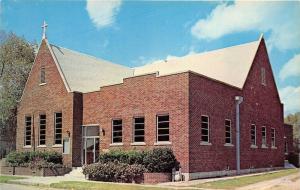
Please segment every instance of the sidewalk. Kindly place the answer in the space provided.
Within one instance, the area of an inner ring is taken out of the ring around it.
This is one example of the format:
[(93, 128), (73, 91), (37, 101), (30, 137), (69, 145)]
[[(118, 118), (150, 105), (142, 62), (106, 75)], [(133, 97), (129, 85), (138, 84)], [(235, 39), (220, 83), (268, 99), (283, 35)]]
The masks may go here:
[(49, 185), (53, 183), (58, 183), (64, 181), (75, 181), (86, 182), (90, 182), (90, 181), (85, 179), (68, 176), (69, 177), (63, 176), (56, 176), (46, 177), (28, 176), (23, 176), (21, 177), (26, 177), (26, 179), (22, 179), (14, 180), (14, 183), (16, 183), (30, 185)]
[(257, 173), (247, 174), (236, 176), (220, 177), (204, 179), (200, 179), (188, 181), (173, 182), (161, 183), (157, 185), (162, 186), (173, 186), (180, 187), (193, 186), (198, 184), (202, 184), (208, 182), (223, 180), (227, 180), (229, 179), (245, 177), (252, 176), (260, 175), (270, 173), (274, 173), (282, 171), (283, 170), (273, 170), (275, 171), (270, 171)]

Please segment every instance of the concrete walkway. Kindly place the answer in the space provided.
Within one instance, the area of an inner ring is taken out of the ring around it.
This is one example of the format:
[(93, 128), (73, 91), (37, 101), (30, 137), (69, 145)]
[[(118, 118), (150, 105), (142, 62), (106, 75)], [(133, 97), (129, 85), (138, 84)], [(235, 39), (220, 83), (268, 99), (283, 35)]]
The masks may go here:
[(283, 170), (276, 170), (272, 171), (264, 172), (248, 174), (236, 176), (221, 177), (205, 179), (201, 179), (188, 181), (174, 182), (161, 183), (157, 185), (164, 186), (173, 186), (180, 187), (193, 186), (198, 184), (202, 184), (208, 182), (223, 180), (225, 180), (237, 178), (260, 175), (270, 173), (274, 173), (282, 171)]

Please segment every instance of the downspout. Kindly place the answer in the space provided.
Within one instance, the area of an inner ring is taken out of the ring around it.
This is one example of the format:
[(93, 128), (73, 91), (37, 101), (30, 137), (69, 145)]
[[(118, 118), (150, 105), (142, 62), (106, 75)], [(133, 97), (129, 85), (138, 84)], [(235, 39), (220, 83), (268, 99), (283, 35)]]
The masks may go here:
[(236, 167), (237, 175), (241, 174), (240, 173), (240, 105), (243, 101), (243, 97), (239, 96), (235, 96), (236, 114)]

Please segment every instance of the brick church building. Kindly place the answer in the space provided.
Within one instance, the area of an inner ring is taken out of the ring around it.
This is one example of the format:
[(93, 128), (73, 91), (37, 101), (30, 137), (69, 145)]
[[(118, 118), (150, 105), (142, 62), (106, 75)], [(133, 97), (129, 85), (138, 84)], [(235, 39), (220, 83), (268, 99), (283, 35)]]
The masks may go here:
[(180, 164), (186, 180), (234, 173), (237, 169), (240, 173), (275, 167), (282, 167), (284, 163), (284, 140), (283, 107), (279, 97), (263, 36), (257, 41), (226, 48), (163, 61), (159, 61), (139, 67), (131, 68), (116, 64), (71, 50), (50, 44), (44, 35), (18, 107), (17, 151), (38, 150), (54, 150), (63, 153), (64, 163), (70, 166), (79, 166), (96, 162), (99, 154), (114, 149), (147, 149), (164, 146), (172, 148), (176, 157)]

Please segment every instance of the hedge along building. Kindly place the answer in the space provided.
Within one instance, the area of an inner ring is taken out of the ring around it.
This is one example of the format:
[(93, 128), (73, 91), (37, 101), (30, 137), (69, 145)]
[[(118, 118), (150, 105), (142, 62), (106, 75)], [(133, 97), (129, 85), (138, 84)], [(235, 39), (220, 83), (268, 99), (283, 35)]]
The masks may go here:
[(55, 150), (63, 153), (64, 163), (71, 166), (79, 166), (97, 161), (98, 154), (115, 148), (120, 149), (147, 149), (164, 146), (171, 148), (180, 163), (186, 180), (235, 172), (243, 172), (260, 168), (281, 167), (284, 162), (284, 145), (283, 106), (280, 101), (263, 36), (257, 41), (204, 53), (191, 55), (170, 60), (155, 62), (151, 64), (134, 68), (129, 68), (50, 44), (46, 39), (45, 32), (18, 107), (17, 151), (38, 150)]

